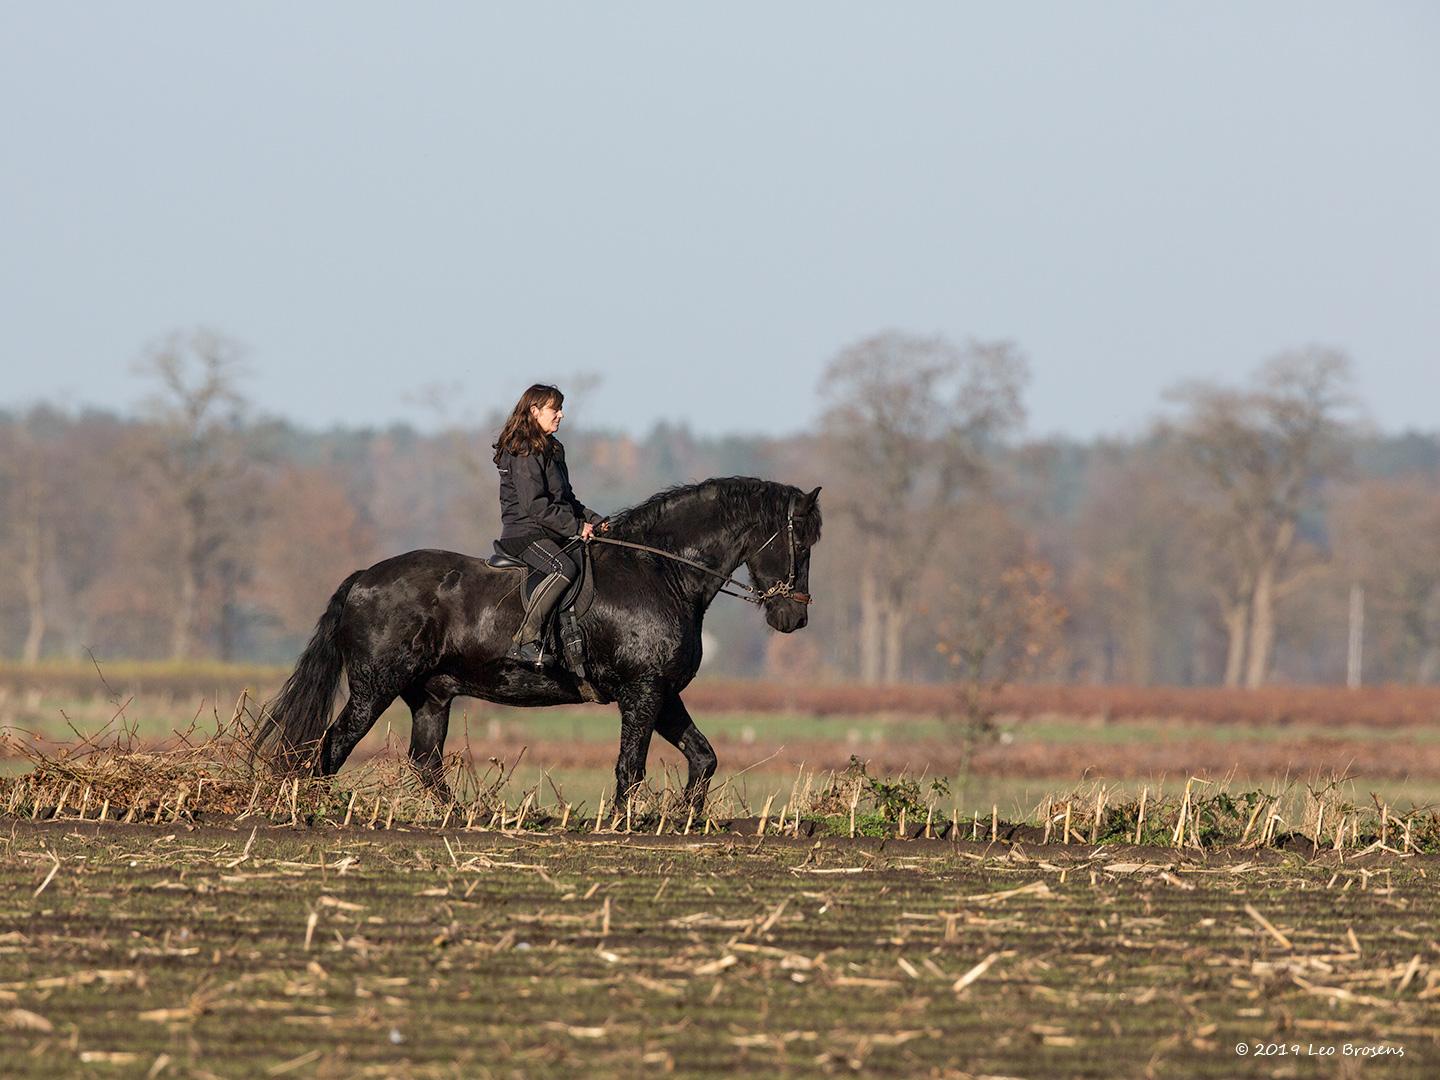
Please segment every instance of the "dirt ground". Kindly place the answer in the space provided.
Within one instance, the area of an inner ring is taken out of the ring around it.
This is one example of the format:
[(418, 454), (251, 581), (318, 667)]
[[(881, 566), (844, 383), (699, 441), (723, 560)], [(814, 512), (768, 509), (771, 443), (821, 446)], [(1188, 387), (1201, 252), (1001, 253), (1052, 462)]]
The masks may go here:
[(537, 1077), (680, 1075), (987, 1077), (1429, 1077), (1440, 1071), (1440, 895), (1435, 857), (1308, 858), (1283, 851), (1194, 853), (1174, 849), (738, 837), (571, 836), (259, 826), (128, 825), (5, 821), (0, 866), (0, 1042), (5, 1076)]

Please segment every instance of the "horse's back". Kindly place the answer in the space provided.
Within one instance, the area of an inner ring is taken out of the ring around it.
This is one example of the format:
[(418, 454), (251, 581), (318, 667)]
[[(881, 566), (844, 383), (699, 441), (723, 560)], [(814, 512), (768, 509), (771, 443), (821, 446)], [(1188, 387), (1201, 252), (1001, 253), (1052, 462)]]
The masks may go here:
[(482, 558), (440, 549), (416, 549), (381, 561), (366, 569), (354, 584), (358, 588), (371, 589), (388, 587), (398, 584), (450, 583), (451, 587), (463, 579), (497, 581), (504, 572), (491, 566)]
[[(479, 629), (510, 596), (518, 582), (519, 572), (493, 568), (482, 558), (439, 549), (417, 549), (383, 560), (366, 569), (355, 581), (347, 601), (345, 622), (352, 633), (412, 638), (422, 635), (437, 642), (461, 626)], [(511, 601), (518, 611), (518, 600)]]

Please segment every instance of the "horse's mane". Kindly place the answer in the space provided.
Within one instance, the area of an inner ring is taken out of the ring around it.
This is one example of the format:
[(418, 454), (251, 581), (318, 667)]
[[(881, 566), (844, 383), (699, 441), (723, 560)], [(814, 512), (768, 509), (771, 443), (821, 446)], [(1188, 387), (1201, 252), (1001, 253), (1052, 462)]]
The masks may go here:
[[(711, 521), (729, 522), (777, 519), (781, 522), (790, 496), (802, 499), (804, 495), (798, 488), (754, 477), (735, 476), (707, 479), (694, 484), (676, 485), (663, 490), (634, 506), (613, 515), (612, 526), (617, 536), (629, 538), (675, 526), (690, 516), (686, 511), (699, 510)], [(821, 526), (820, 511), (817, 505), (810, 513), (797, 519), (797, 539), (808, 546), (818, 540)]]

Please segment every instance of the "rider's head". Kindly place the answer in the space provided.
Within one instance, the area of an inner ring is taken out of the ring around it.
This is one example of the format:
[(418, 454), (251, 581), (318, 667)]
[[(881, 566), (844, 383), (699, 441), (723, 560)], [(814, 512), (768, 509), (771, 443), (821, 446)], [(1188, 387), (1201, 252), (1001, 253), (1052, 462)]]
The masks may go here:
[(536, 383), (523, 392), (509, 415), (493, 447), (497, 465), (502, 452), (517, 454), (545, 454), (548, 440), (558, 428), (563, 416), (564, 395), (556, 386)]

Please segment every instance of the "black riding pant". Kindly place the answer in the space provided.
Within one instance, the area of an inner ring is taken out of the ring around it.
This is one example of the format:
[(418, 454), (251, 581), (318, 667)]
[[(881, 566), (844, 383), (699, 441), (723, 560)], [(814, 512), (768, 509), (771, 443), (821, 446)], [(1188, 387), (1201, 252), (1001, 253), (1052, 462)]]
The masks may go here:
[(559, 573), (569, 582), (574, 582), (579, 575), (580, 569), (578, 560), (571, 552), (563, 550), (558, 542), (547, 537), (502, 539), (497, 542), (499, 547), (511, 556), (521, 559), (529, 566), (545, 574)]

